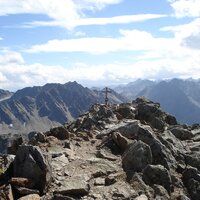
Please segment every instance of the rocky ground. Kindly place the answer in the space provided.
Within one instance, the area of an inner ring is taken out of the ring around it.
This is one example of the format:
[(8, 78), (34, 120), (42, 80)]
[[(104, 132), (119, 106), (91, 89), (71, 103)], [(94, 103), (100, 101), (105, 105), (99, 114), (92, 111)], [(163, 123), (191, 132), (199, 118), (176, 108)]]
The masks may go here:
[(178, 124), (175, 118), (166, 113), (161, 111), (158, 104), (142, 98), (138, 98), (132, 103), (108, 106), (102, 105), (94, 105), (89, 112), (81, 116), (74, 122), (63, 126), (54, 128), (47, 132), (33, 132), (28, 134), (28, 142), (20, 138), (14, 140), (8, 149), (7, 154), (0, 157), (1, 168), (0, 169), (0, 199), (40, 200), (52, 200), (97, 199), (148, 200), (190, 200), (200, 200), (200, 126), (196, 124), (192, 126), (182, 125)]

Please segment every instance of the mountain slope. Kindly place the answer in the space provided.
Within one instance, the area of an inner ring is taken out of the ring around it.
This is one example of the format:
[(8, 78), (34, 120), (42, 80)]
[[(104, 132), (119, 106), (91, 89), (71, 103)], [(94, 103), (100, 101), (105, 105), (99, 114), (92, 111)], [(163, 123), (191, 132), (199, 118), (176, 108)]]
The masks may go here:
[[(19, 90), (9, 99), (2, 102), (0, 102), (0, 122), (5, 132), (10, 131), (12, 132), (18, 129), (18, 131), (29, 131), (33, 130), (42, 131), (59, 124), (62, 124), (68, 121), (72, 121), (82, 113), (87, 111), (93, 104), (98, 103), (102, 103), (104, 100), (104, 95), (102, 92), (94, 91), (84, 87), (79, 84), (75, 82), (69, 82), (65, 84), (47, 84), (41, 87), (30, 87)], [(120, 103), (125, 101), (125, 99), (113, 91), (109, 98), (110, 102), (116, 103)]]

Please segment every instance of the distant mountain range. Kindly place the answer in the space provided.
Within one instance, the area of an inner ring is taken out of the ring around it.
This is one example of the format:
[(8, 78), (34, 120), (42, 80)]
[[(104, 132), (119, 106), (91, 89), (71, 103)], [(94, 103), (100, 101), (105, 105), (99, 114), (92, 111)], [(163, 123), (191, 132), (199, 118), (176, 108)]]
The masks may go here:
[[(10, 132), (15, 133), (23, 132), (27, 132), (35, 130), (40, 131), (46, 130), (54, 126), (56, 126), (75, 119), (82, 113), (87, 111), (93, 104), (98, 103), (103, 103), (105, 94), (101, 91), (94, 90), (84, 87), (76, 82), (69, 82), (65, 84), (47, 84), (41, 87), (29, 87), (19, 90), (13, 94), (3, 96), (3, 90), (2, 93), (2, 99), (6, 99), (0, 102), (0, 132), (6, 133)], [(128, 100), (115, 92), (113, 91), (109, 95), (109, 103), (122, 103)]]
[(115, 88), (114, 89), (122, 95), (130, 99), (134, 99), (139, 96), (143, 96), (160, 103), (163, 110), (175, 116), (180, 123), (188, 123), (186, 124), (200, 123), (200, 80), (187, 79), (185, 80), (179, 79), (175, 79), (164, 81), (160, 81), (156, 82), (147, 80), (142, 80), (140, 79), (126, 85), (122, 85)]
[[(50, 128), (73, 120), (83, 113), (88, 111), (91, 106), (96, 103), (104, 103), (105, 95), (106, 94), (96, 88), (90, 89), (81, 85), (76, 82), (69, 82), (65, 84), (47, 84), (43, 86), (28, 87), (20, 90), (14, 93), (8, 91), (0, 90), (0, 133), (26, 133), (32, 131), (44, 131)], [(109, 95), (109, 103), (120, 103), (130, 101), (140, 96), (144, 96), (152, 100), (160, 103), (163, 110), (175, 116), (180, 123), (192, 124), (195, 123), (200, 123), (200, 81), (191, 79), (183, 80), (179, 79), (175, 79), (164, 81), (160, 81), (142, 80), (140, 79), (128, 84), (115, 87)]]

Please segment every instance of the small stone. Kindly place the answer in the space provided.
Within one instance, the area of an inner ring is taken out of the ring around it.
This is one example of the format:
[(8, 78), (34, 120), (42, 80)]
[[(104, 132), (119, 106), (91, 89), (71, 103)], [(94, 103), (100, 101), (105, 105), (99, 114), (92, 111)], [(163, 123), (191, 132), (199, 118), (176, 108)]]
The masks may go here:
[(78, 195), (83, 196), (88, 194), (89, 192), (89, 184), (85, 181), (83, 177), (81, 178), (82, 177), (78, 177), (76, 178), (72, 178), (62, 182), (61, 184), (63, 184), (58, 188), (59, 189), (55, 191), (56, 194), (69, 195)]
[(59, 194), (55, 194), (52, 200), (74, 200), (74, 198), (67, 196), (66, 196)]
[(23, 187), (16, 186), (14, 187), (17, 193), (21, 195), (38, 194), (39, 194), (39, 190), (30, 189)]
[(71, 142), (69, 141), (65, 141), (64, 144), (64, 148), (73, 149), (73, 146)]
[(140, 195), (140, 196), (135, 198), (134, 200), (148, 200), (148, 197), (145, 195), (144, 194)]
[(18, 199), (19, 200), (40, 200), (41, 199), (39, 195), (37, 194), (29, 194), (31, 195), (27, 195)]
[(16, 177), (12, 177), (9, 181), (11, 185), (19, 186), (26, 187), (30, 187), (32, 185), (32, 181), (30, 179), (26, 178)]
[(105, 185), (105, 179), (103, 178), (96, 178), (94, 184), (94, 185), (98, 186), (99, 185)]
[(13, 194), (12, 191), (11, 185), (7, 185), (9, 186), (6, 186), (2, 188), (1, 187), (0, 194), (0, 199), (3, 200), (14, 200)]

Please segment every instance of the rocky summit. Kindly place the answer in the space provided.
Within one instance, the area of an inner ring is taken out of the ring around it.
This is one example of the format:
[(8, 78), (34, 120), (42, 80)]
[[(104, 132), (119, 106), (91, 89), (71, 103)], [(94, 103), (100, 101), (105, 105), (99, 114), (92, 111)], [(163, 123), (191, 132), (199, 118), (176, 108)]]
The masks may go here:
[(8, 149), (7, 154), (1, 156), (0, 199), (39, 200), (70, 200), (81, 199), (90, 200), (97, 199), (132, 200), (200, 200), (200, 125), (196, 124), (192, 126), (182, 125), (178, 124), (174, 117), (162, 111), (159, 104), (143, 98), (138, 98), (131, 103), (111, 105), (105, 105), (97, 104), (93, 105), (89, 111), (78, 118), (74, 122), (64, 124), (64, 126), (56, 127), (46, 132), (33, 132), (29, 133), (27, 141), (22, 138), (14, 138)]

